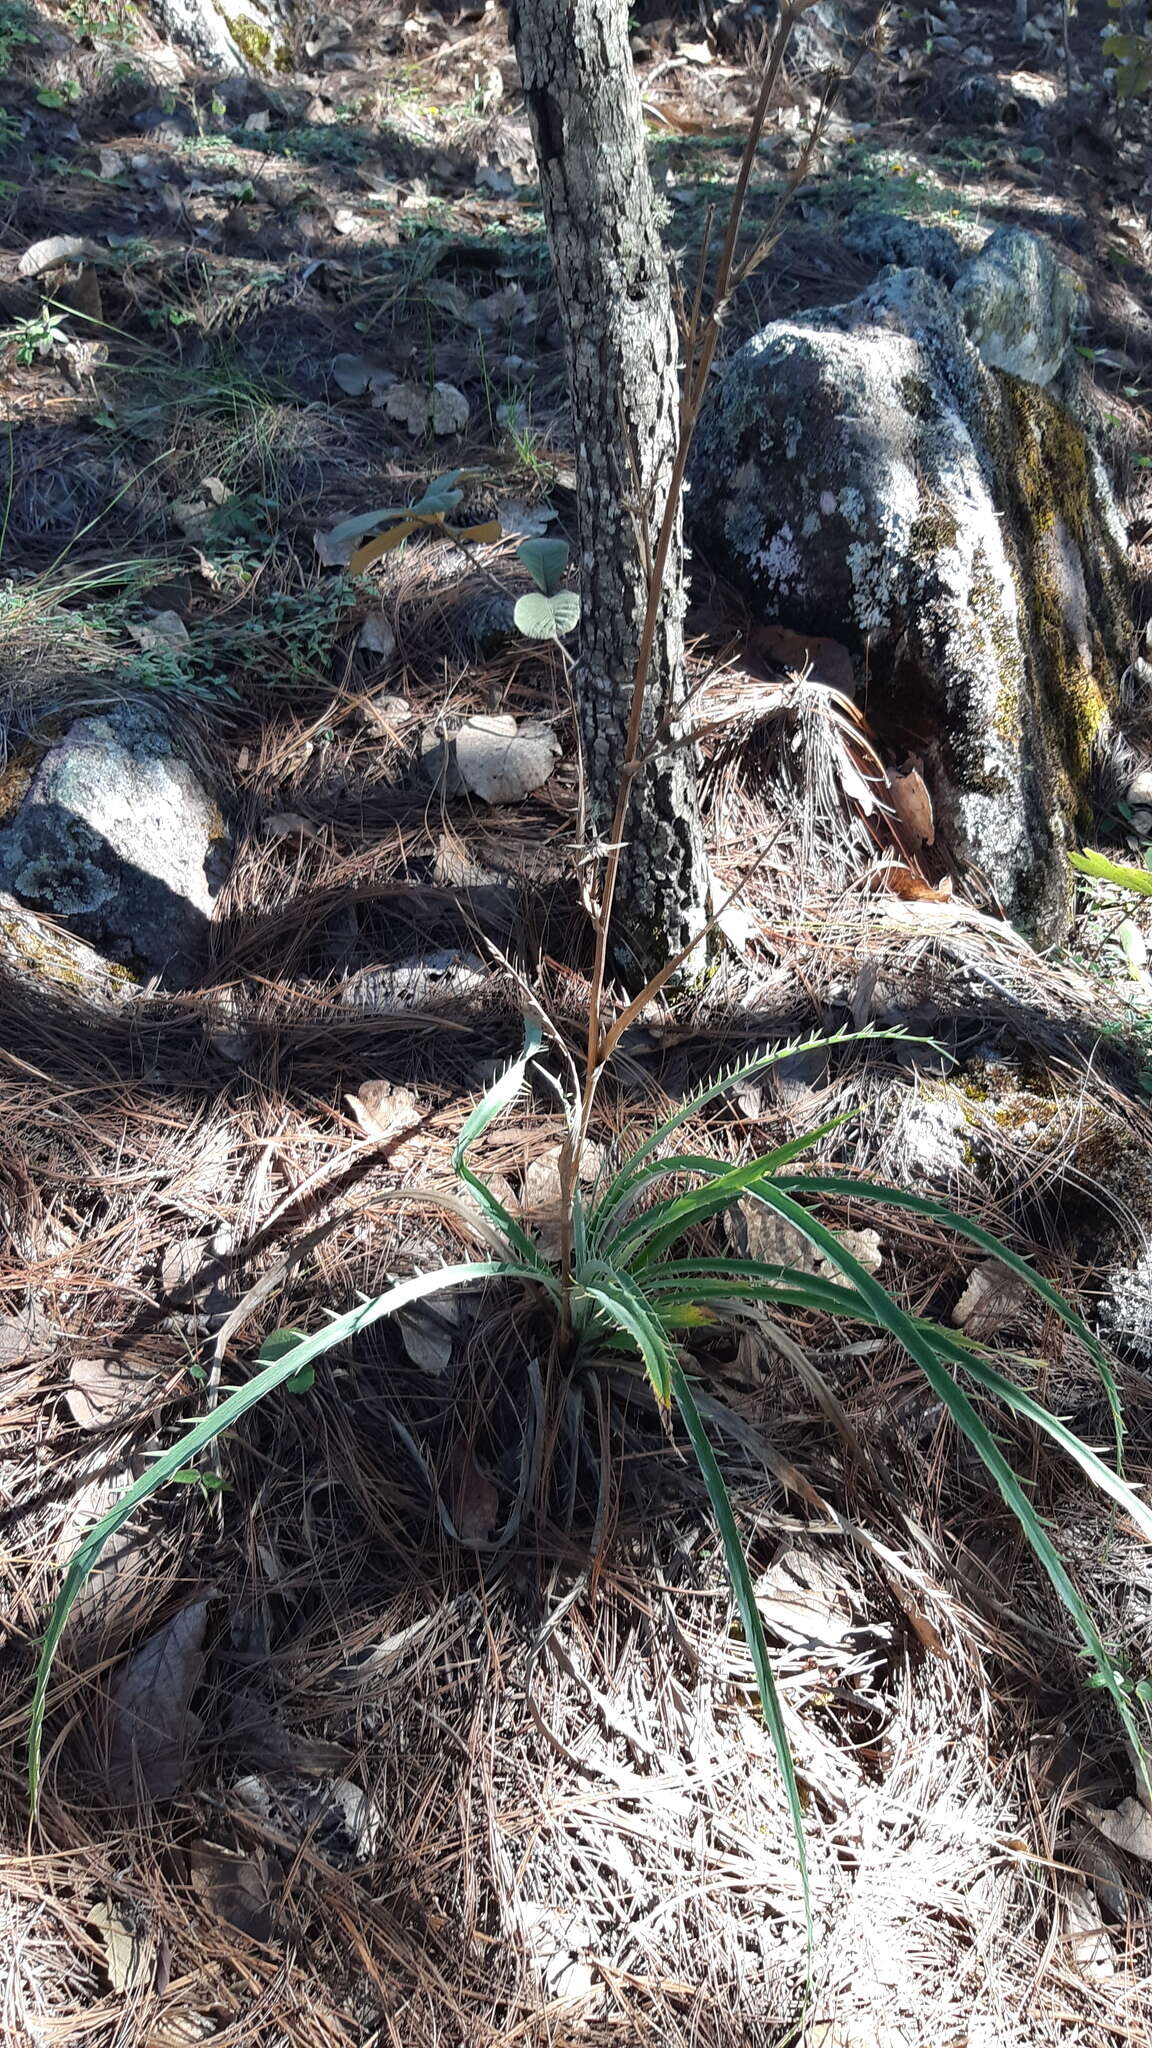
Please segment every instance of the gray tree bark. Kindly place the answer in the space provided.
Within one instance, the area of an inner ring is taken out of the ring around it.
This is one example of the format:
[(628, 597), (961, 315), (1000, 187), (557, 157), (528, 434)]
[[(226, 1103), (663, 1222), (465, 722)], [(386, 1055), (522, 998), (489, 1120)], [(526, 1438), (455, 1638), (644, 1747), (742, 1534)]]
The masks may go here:
[[(653, 548), (665, 507), (678, 436), (678, 340), (667, 257), (662, 246), (627, 29), (627, 0), (512, 0), (510, 22), (534, 138), (545, 215), (565, 332), (576, 443), (582, 616), (577, 685), (591, 828), (601, 840), (611, 831), (647, 594), (638, 518)], [(635, 986), (665, 964), (704, 926), (708, 885), (694, 750), (680, 742), (678, 718), (685, 692), (683, 641), (684, 549), (679, 512), (664, 584), (645, 702), (641, 757), (655, 756), (637, 776), (627, 820), (614, 926), (616, 965)], [(666, 745), (657, 736), (669, 724), (676, 744)]]

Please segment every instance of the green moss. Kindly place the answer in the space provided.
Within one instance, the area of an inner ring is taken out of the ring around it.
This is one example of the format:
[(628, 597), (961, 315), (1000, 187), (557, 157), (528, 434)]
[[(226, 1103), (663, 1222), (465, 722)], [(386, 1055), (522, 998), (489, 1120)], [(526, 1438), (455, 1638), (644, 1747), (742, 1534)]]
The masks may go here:
[(73, 949), (51, 926), (31, 917), (0, 915), (0, 937), (11, 958), (18, 960), (29, 975), (67, 988), (70, 992), (88, 997), (101, 995), (101, 984), (126, 989), (137, 985), (128, 969), (118, 963), (93, 955), (90, 961), (80, 948)]
[(955, 547), (960, 533), (958, 522), (952, 513), (942, 505), (936, 505), (916, 518), (912, 525), (909, 540), (910, 551), (919, 562), (930, 563), (941, 553)]
[(908, 371), (900, 380), (898, 387), (900, 399), (907, 413), (917, 421), (928, 421), (934, 417), (937, 407), (929, 383), (922, 377)]
[(28, 789), (40, 750), (32, 746), (26, 746), (11, 753), (0, 772), (0, 825), (6, 825), (15, 813)]
[[(1068, 591), (1060, 586), (1059, 551), (1066, 538), (1072, 542), (1085, 572), (1088, 617), (1097, 610), (1096, 591), (1087, 586), (1089, 572), (1095, 582), (1107, 582), (1110, 573), (1098, 546), (1088, 555), (1096, 528), (1089, 449), (1083, 430), (1049, 392), (1001, 374), (996, 377), (1003, 404), (1002, 447), (1005, 474), (1015, 479), (1014, 523), (1026, 568), (1028, 607), (1040, 692), (1038, 702), (1049, 754), (1055, 804), (1078, 828), (1087, 825), (1091, 776), (1098, 743), (1114, 707), (1105, 681), (1112, 668), (1098, 630), (1093, 630), (1092, 660), (1087, 660), (1070, 627)], [(1124, 608), (1121, 592), (1113, 587), (1108, 611), (1117, 618)]]
[(271, 31), (245, 14), (230, 16), (221, 10), (226, 26), (237, 48), (255, 70), (265, 73), (274, 70), (284, 71), (292, 68), (292, 55), (285, 45), (274, 46)]

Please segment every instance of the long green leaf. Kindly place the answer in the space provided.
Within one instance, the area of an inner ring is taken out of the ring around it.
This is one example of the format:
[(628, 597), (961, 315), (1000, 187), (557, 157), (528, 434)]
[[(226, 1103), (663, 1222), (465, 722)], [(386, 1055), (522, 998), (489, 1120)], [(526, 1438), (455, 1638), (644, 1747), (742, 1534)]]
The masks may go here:
[(981, 1387), (1001, 1400), (1008, 1408), (1044, 1432), (1078, 1464), (1097, 1489), (1114, 1501), (1138, 1526), (1148, 1541), (1152, 1543), (1152, 1511), (1130, 1484), (1116, 1472), (1060, 1417), (996, 1368), (987, 1350), (942, 1330), (935, 1333), (938, 1349), (957, 1367), (968, 1373)]
[(672, 1378), (675, 1355), (659, 1319), (653, 1312), (643, 1293), (627, 1273), (618, 1271), (605, 1262), (593, 1261), (575, 1276), (577, 1287), (602, 1310), (611, 1324), (631, 1338), (639, 1351), (660, 1405), (667, 1408), (671, 1402)]
[(785, 1192), (804, 1195), (811, 1194), (863, 1199), (923, 1215), (966, 1238), (1009, 1269), (1052, 1309), (1085, 1347), (1092, 1358), (1105, 1393), (1112, 1418), (1118, 1464), (1122, 1464), (1124, 1425), (1121, 1401), (1112, 1366), (1102, 1346), (1064, 1297), (1021, 1256), (986, 1229), (929, 1197), (916, 1196), (888, 1185), (831, 1176), (806, 1174), (784, 1177), (777, 1185)]
[(662, 1121), (634, 1151), (598, 1204), (605, 1212), (610, 1211), (617, 1197), (618, 1183), (628, 1180), (638, 1165), (666, 1142), (671, 1133), (696, 1115), (711, 1102), (775, 1064), (808, 1051), (866, 1041), (907, 1040), (907, 1033), (901, 1029), (879, 1030), (870, 1027), (857, 1031), (844, 1030), (794, 1041), (779, 1047), (764, 1048), (717, 1075), (684, 1100), (673, 1114)]
[(701, 1161), (697, 1170), (708, 1175), (704, 1186), (675, 1197), (632, 1219), (613, 1244), (613, 1258), (625, 1256), (633, 1270), (647, 1274), (657, 1262), (690, 1228), (732, 1207), (739, 1197), (750, 1192), (763, 1196), (763, 1190), (772, 1183), (767, 1155), (740, 1166), (718, 1170), (715, 1162)]
[(456, 1167), (457, 1177), (470, 1192), (491, 1226), (507, 1244), (514, 1255), (533, 1268), (538, 1279), (552, 1292), (556, 1291), (552, 1268), (530, 1235), (492, 1192), (486, 1183), (462, 1160)]
[[(611, 1202), (608, 1195), (594, 1207), (593, 1224), (596, 1245), (611, 1244), (616, 1247), (644, 1229), (639, 1222), (631, 1233), (623, 1228), (623, 1219), (646, 1186), (665, 1177), (693, 1174), (713, 1178), (727, 1169), (719, 1162), (701, 1155), (662, 1155), (628, 1167), (619, 1174), (614, 1185), (619, 1190)], [(765, 1172), (776, 1172), (852, 1119), (857, 1113), (853, 1108), (777, 1147), (758, 1162)]]
[(810, 1887), (802, 1805), (790, 1745), (768, 1653), (751, 1574), (725, 1482), (687, 1378), (678, 1360), (672, 1366), (672, 1389), (706, 1487), (721, 1538), (728, 1573), (757, 1680), (763, 1717), (771, 1738), (782, 1775), (797, 1849), (804, 1897), (809, 1946), (813, 1935)]
[[(645, 1290), (661, 1318), (685, 1306), (709, 1300), (757, 1300), (773, 1306), (794, 1306), (877, 1324), (879, 1317), (846, 1286), (789, 1268), (762, 1266), (758, 1262), (721, 1259), (679, 1262), (663, 1266), (646, 1279)], [(1097, 1488), (1122, 1507), (1152, 1543), (1152, 1507), (1056, 1414), (997, 1369), (987, 1349), (922, 1318), (912, 1319), (941, 1356), (976, 1379), (979, 1385), (1045, 1433), (1077, 1463)]]
[(375, 1298), (333, 1319), (324, 1329), (293, 1346), (200, 1419), (135, 1482), (82, 1540), (69, 1564), (46, 1629), (39, 1656), (30, 1718), (28, 1780), (33, 1814), (38, 1803), (42, 1735), (48, 1688), (55, 1657), (76, 1598), (95, 1566), (106, 1542), (143, 1502), (258, 1403), (284, 1385), (310, 1363), (380, 1319), (429, 1294), (488, 1278), (538, 1279), (534, 1270), (509, 1262), (484, 1261), (466, 1263), (407, 1279)]
[(1076, 870), (1088, 877), (1106, 881), (1138, 895), (1152, 895), (1152, 873), (1143, 868), (1113, 861), (1098, 851), (1086, 850), (1081, 853), (1068, 853), (1069, 862)]
[(1101, 1687), (1109, 1692), (1143, 1774), (1152, 1783), (1139, 1730), (1096, 1624), (996, 1440), (941, 1359), (935, 1333), (903, 1311), (888, 1292), (848, 1252), (831, 1231), (776, 1185), (766, 1184), (758, 1192), (761, 1199), (799, 1229), (845, 1277), (882, 1326), (887, 1328), (923, 1371), (931, 1387), (988, 1469), (1038, 1560), (1079, 1631), (1084, 1646), (1097, 1663)]
[(540, 1050), (542, 1039), (541, 1026), (533, 1016), (525, 1016), (522, 1049), (476, 1104), (462, 1126), (453, 1154), (453, 1167), (458, 1173), (470, 1148), (492, 1123), (516, 1101), (524, 1085), (528, 1065)]
[(540, 1050), (543, 1034), (536, 1018), (525, 1016), (522, 1049), (482, 1097), (463, 1124), (453, 1154), (454, 1171), (473, 1196), (492, 1225), (518, 1257), (531, 1266), (546, 1285), (551, 1279), (551, 1266), (520, 1222), (514, 1217), (466, 1162), (469, 1149), (497, 1118), (511, 1107), (523, 1089), (529, 1064)]

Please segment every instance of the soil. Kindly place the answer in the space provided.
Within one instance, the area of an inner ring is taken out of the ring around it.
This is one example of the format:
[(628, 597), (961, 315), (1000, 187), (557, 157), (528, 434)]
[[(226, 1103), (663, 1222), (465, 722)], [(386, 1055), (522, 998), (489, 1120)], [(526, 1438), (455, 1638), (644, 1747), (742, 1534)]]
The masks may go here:
[[(525, 533), (575, 538), (571, 432), (560, 329), (506, 21), (490, 6), (309, 15), (275, 74), (225, 83), (197, 72), (127, 0), (0, 1), (0, 571), (6, 824), (46, 746), (76, 710), (158, 699), (219, 804), (236, 853), (197, 985), (101, 1006), (0, 952), (0, 1350), (5, 1699), (0, 1895), (5, 2021), (13, 2042), (324, 2044), (719, 2044), (958, 2048), (1152, 2039), (1146, 1848), (1101, 1827), (1134, 1792), (1132, 1760), (995, 1488), (895, 1345), (814, 1314), (695, 1347), (760, 1590), (805, 1802), (817, 1944), (810, 1981), (796, 1848), (702, 1486), (635, 1378), (564, 1374), (543, 1322), (510, 1293), (447, 1297), (336, 1350), (307, 1387), (255, 1409), (115, 1537), (74, 1614), (53, 1679), (40, 1816), (29, 1821), (25, 1748), (35, 1652), (65, 1563), (85, 1530), (206, 1405), (245, 1380), (269, 1335), (475, 1252), (467, 1221), (411, 1193), (448, 1188), (460, 1121), (519, 1041), (527, 991), (579, 1057), (592, 949), (579, 889), (580, 797), (566, 663), (508, 628)], [(743, 888), (741, 949), (691, 1005), (652, 1004), (628, 1031), (593, 1134), (604, 1152), (756, 1046), (871, 1023), (907, 1041), (805, 1051), (711, 1107), (689, 1147), (747, 1159), (851, 1109), (853, 1137), (822, 1140), (824, 1158), (953, 1199), (1097, 1316), (1152, 1217), (1150, 914), (1106, 883), (1087, 884), (1074, 944), (1057, 958), (1029, 953), (964, 874), (945, 875), (852, 796), (858, 742), (824, 728), (731, 594), (698, 564), (690, 619), (719, 883)], [(844, 237), (862, 207), (975, 236), (1008, 221), (1042, 232), (1086, 289), (1083, 367), (1127, 514), (1136, 586), (1152, 570), (1152, 93), (1120, 101), (1100, 57), (1106, 5), (897, 8), (877, 35), (867, 7), (823, 4), (805, 15), (759, 156), (748, 216), (766, 223), (796, 171), (832, 56), (847, 71), (771, 254), (733, 305), (728, 347), (784, 311), (844, 300), (875, 274)], [(737, 166), (765, 10), (652, 5), (631, 16), (654, 167), (686, 276)], [(1002, 1435), (1137, 1687), (1152, 1665), (1147, 1547), (1015, 1418)], [(978, 1259), (952, 1232), (851, 1198), (826, 1204), (830, 1223), (880, 1236), (881, 1277), (915, 1313), (951, 1316)], [(520, 801), (486, 802), (443, 774), (445, 723), (495, 715), (548, 726), (556, 760)], [(1099, 1446), (1110, 1424), (1088, 1357), (1039, 1305), (1015, 1303), (996, 1334), (1050, 1405)], [(484, 1139), (483, 1166), (544, 1232), (562, 1116), (543, 1085)], [(353, 578), (331, 530), (380, 507), (382, 531), (446, 472), (460, 472), (456, 530), (501, 522), (496, 540), (420, 532)], [(1149, 1351), (1126, 1324), (1118, 1343), (1132, 1482), (1149, 1476)], [(1152, 820), (1118, 783), (1101, 791), (1100, 844), (1140, 861)]]

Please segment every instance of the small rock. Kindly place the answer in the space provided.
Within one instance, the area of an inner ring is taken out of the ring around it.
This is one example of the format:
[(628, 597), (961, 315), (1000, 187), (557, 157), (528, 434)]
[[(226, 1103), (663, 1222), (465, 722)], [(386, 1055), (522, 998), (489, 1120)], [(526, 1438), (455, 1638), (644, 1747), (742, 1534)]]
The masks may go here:
[(357, 641), (357, 648), (361, 651), (376, 654), (384, 660), (389, 660), (396, 650), (395, 634), (384, 612), (372, 612), (364, 619)]
[(390, 1015), (423, 1008), (443, 1008), (446, 1001), (475, 1000), (486, 986), (489, 971), (475, 953), (444, 948), (429, 954), (359, 971), (347, 981), (339, 997), (343, 1006), (373, 1015)]
[[(1090, 795), (1076, 707), (1090, 691), (1094, 746), (1107, 739), (1119, 671), (1130, 662), (1132, 618), (1123, 524), (1104, 466), (1072, 399), (1042, 386), (1065, 361), (1077, 297), (1044, 244), (1020, 230), (1004, 230), (963, 270), (951, 295), (921, 268), (891, 269), (852, 302), (776, 320), (730, 356), (710, 391), (693, 445), (686, 510), (689, 543), (746, 599), (753, 618), (804, 633), (815, 622), (869, 667), (871, 713), (889, 708), (889, 679), (899, 675), (899, 701), (920, 704), (937, 830), (953, 851), (979, 868), (1012, 921), (1045, 943), (1065, 937), (1073, 908), (1068, 852), (1077, 844), (1077, 809)], [(1040, 591), (1050, 595), (1051, 632), (1035, 635), (1027, 624)], [(1049, 706), (1064, 704), (1068, 723), (1058, 728)]]
[(9, 895), (0, 891), (0, 961), (17, 973), (24, 984), (43, 985), (59, 997), (72, 998), (103, 1012), (117, 1010), (137, 993), (135, 982), (125, 970), (107, 963), (93, 947), (55, 922), (48, 922)]
[(170, 989), (194, 985), (206, 960), (210, 914), (227, 860), (227, 832), (218, 809), (160, 724), (134, 706), (125, 705), (109, 714), (78, 719), (44, 756), (10, 825), (0, 833), (0, 885), (26, 907), (44, 911), (136, 972), (157, 974)]
[(539, 721), (518, 721), (511, 716), (477, 715), (467, 720), (456, 736), (456, 762), (461, 779), (468, 790), (489, 804), (507, 804), (521, 801), (547, 781), (562, 750), (551, 727)]

